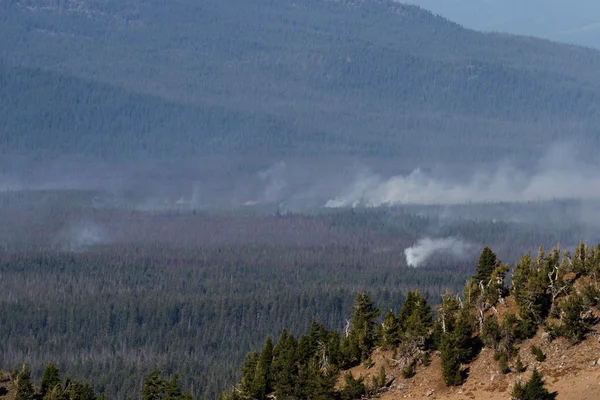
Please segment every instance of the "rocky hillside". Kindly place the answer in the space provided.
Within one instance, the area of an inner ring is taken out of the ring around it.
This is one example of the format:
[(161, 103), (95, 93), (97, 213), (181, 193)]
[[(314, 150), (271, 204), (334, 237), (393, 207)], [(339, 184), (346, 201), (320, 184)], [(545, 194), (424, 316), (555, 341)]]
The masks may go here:
[(582, 243), (571, 253), (563, 252), (557, 247), (546, 254), (541, 247), (536, 258), (526, 253), (513, 268), (510, 288), (505, 287), (505, 275), (509, 270), (488, 247), (483, 250), (475, 274), (467, 281), (463, 294), (446, 293), (434, 319), (425, 298), (416, 291), (408, 293), (402, 308), (396, 315), (391, 309), (379, 320), (380, 312), (363, 292), (357, 296), (351, 317), (340, 338), (335, 331), (328, 331), (314, 321), (308, 334), (301, 336), (297, 342), (285, 330), (274, 346), (268, 338), (261, 352), (249, 354), (242, 368), (242, 379), (225, 398), (230, 399), (283, 397), (356, 399), (367, 397), (380, 397), (384, 399), (419, 398), (544, 400), (593, 398), (598, 389), (600, 346), (599, 274), (600, 270), (600, 246), (591, 248)]
[[(394, 366), (393, 351), (377, 349), (372, 355), (373, 365), (367, 368), (363, 364), (349, 370), (356, 379), (363, 377), (366, 382), (370, 382), (379, 372), (382, 365), (386, 370), (387, 386), (379, 391), (378, 397), (385, 400), (393, 400), (409, 398), (415, 399), (482, 400), (505, 400), (510, 398), (510, 394), (515, 383), (529, 379), (532, 369), (536, 368), (544, 377), (545, 384), (549, 391), (556, 394), (558, 400), (593, 400), (600, 389), (600, 332), (598, 326), (594, 326), (586, 339), (575, 345), (563, 338), (551, 341), (545, 332), (541, 331), (521, 344), (518, 354), (527, 369), (523, 372), (516, 372), (514, 362), (509, 363), (510, 372), (506, 374), (502, 373), (491, 349), (484, 348), (474, 361), (468, 365), (468, 377), (462, 386), (456, 387), (448, 387), (443, 380), (441, 362), (438, 354), (432, 356), (431, 364), (427, 366), (420, 365), (416, 369), (416, 374), (409, 378), (404, 378), (400, 369)], [(546, 361), (538, 362), (530, 350), (532, 346), (540, 347), (546, 356)], [(510, 309), (504, 305), (498, 305), (498, 312), (505, 312)]]

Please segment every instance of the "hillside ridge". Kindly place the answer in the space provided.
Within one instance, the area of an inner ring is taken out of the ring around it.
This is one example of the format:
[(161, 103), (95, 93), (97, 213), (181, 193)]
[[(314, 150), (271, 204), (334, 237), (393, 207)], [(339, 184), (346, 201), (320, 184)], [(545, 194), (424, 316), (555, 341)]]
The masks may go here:
[(403, 306), (397, 314), (391, 309), (380, 319), (381, 312), (364, 292), (356, 296), (351, 317), (340, 336), (314, 321), (308, 333), (297, 340), (285, 330), (274, 344), (268, 337), (261, 352), (249, 353), (241, 370), (241, 381), (223, 398), (229, 400), (278, 397), (354, 399), (376, 397), (392, 400), (403, 398), (498, 399), (509, 397), (514, 400), (584, 399), (600, 377), (599, 355), (600, 245), (592, 248), (581, 242), (573, 254), (561, 251), (559, 246), (546, 253), (541, 246), (535, 259), (529, 253), (522, 257), (513, 268), (510, 289), (503, 285), (509, 266), (499, 260), (489, 247), (485, 247), (480, 256), (476, 273), (466, 282), (463, 294), (444, 293), (435, 320), (426, 299), (417, 290), (407, 293)]
[[(164, 99), (166, 109), (173, 105), (197, 106), (208, 110), (197, 116), (165, 114), (156, 125), (154, 108), (136, 114), (142, 127), (152, 125), (154, 137), (169, 136), (188, 145), (173, 148), (159, 140), (152, 147), (129, 142), (118, 158), (134, 153), (149, 155), (160, 153), (177, 158), (181, 153), (284, 156), (337, 155), (402, 159), (409, 165), (443, 162), (470, 163), (511, 159), (529, 159), (542, 151), (539, 143), (573, 139), (587, 150), (599, 143), (595, 131), (600, 113), (600, 87), (597, 80), (600, 52), (531, 38), (470, 31), (418, 7), (386, 1), (336, 2), (308, 0), (289, 2), (227, 0), (194, 2), (125, 2), (60, 2), (79, 10), (83, 3), (102, 14), (121, 15), (117, 22), (81, 12), (54, 12), (34, 4), (50, 5), (56, 2), (16, 2), (0, 16), (2, 52), (0, 56), (12, 65), (44, 69)], [(51, 151), (57, 156), (86, 147), (77, 142), (79, 125), (73, 122), (51, 129), (0, 123), (0, 132), (23, 136), (25, 142), (34, 143), (38, 137), (69, 138), (64, 145)], [(43, 96), (34, 79), (24, 82), (26, 96), (54, 99), (52, 103), (38, 103), (39, 109), (78, 109), (73, 96), (59, 90)], [(114, 113), (115, 129), (98, 129), (100, 135), (130, 135), (124, 115)], [(6, 147), (6, 153), (39, 154), (41, 146)], [(9, 104), (2, 106), (32, 122), (41, 117), (27, 108), (11, 109)], [(114, 154), (110, 139), (95, 146), (94, 150)], [(89, 103), (93, 109), (109, 108), (110, 98)], [(82, 113), (83, 125), (97, 126), (96, 116)], [(220, 116), (229, 123), (210, 123), (213, 112)], [(97, 90), (93, 87), (70, 87), (72, 91)], [(8, 94), (5, 99), (20, 95), (16, 92)]]

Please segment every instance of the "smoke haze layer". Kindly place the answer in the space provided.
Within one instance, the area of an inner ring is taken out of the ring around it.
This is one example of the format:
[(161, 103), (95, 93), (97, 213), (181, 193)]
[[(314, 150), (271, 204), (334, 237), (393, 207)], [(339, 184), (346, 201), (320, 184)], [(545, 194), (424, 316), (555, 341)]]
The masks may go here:
[(529, 173), (510, 165), (502, 165), (492, 172), (474, 172), (468, 181), (454, 182), (434, 177), (417, 169), (406, 175), (397, 175), (387, 179), (369, 172), (362, 172), (342, 194), (327, 201), (325, 207), (335, 208), (364, 206), (369, 207), (390, 206), (404, 204), (450, 204), (496, 202), (519, 202), (561, 199), (600, 199), (600, 175), (597, 170), (580, 161), (570, 146), (554, 146), (537, 164), (533, 171)]

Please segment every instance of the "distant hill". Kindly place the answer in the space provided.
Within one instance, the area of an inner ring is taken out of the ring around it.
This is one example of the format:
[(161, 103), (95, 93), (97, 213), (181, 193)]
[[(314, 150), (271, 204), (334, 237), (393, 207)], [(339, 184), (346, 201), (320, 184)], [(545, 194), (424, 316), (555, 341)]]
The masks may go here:
[(600, 52), (530, 38), (473, 32), (415, 6), (385, 1), (262, 0), (186, 1), (71, 1), (0, 1), (0, 56), (5, 62), (0, 71), (0, 86), (4, 95), (0, 101), (0, 130), (4, 154), (46, 154), (50, 157), (74, 152), (119, 160), (134, 155), (172, 158), (217, 154), (265, 157), (304, 156), (339, 156), (392, 158), (409, 165), (443, 162), (475, 163), (508, 159), (528, 159), (540, 153), (549, 141), (574, 140), (591, 150), (598, 144), (597, 127), (600, 120), (600, 85), (597, 78), (600, 65)]
[(487, 31), (508, 32), (515, 34), (529, 35), (569, 43), (600, 48), (600, 20), (598, 16), (600, 9), (600, 4), (593, 0), (579, 0), (567, 2), (560, 0), (532, 0), (525, 2), (514, 0), (451, 0), (447, 1), (431, 0), (411, 0), (407, 3), (416, 4), (470, 28)]

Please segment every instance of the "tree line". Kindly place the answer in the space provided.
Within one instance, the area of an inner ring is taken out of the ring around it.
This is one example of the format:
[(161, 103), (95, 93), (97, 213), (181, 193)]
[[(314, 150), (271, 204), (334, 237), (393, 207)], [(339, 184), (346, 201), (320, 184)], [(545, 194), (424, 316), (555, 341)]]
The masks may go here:
[[(23, 363), (21, 369), (14, 368), (11, 374), (3, 374), (0, 386), (0, 398), (4, 395), (10, 395), (16, 400), (103, 400), (107, 397), (103, 394), (98, 395), (89, 383), (68, 378), (63, 380), (59, 369), (52, 361), (44, 369), (39, 385), (34, 385), (31, 375), (31, 371), (28, 363)], [(175, 374), (170, 377), (164, 377), (162, 371), (156, 370), (148, 374), (145, 378), (138, 397), (141, 400), (192, 400), (191, 394), (182, 390), (179, 375)], [(132, 396), (127, 399), (132, 400)]]
[[(519, 355), (524, 341), (534, 336), (541, 326), (548, 334), (549, 341), (562, 336), (574, 344), (583, 340), (594, 321), (589, 312), (592, 307), (597, 307), (600, 296), (600, 245), (591, 248), (582, 242), (573, 253), (561, 251), (559, 245), (546, 253), (541, 246), (536, 257), (526, 254), (513, 266), (510, 287), (505, 286), (506, 275), (510, 268), (499, 260), (489, 247), (485, 247), (480, 256), (476, 272), (466, 283), (462, 294), (445, 293), (439, 306), (434, 310), (417, 290), (408, 293), (401, 309), (395, 314), (391, 309), (380, 319), (381, 312), (365, 292), (358, 293), (354, 301), (351, 317), (343, 331), (330, 330), (313, 320), (309, 332), (296, 339), (284, 329), (274, 345), (269, 337), (260, 352), (249, 353), (241, 369), (242, 378), (232, 390), (222, 394), (221, 400), (264, 399), (274, 396), (279, 399), (353, 399), (379, 390), (387, 384), (385, 369), (369, 383), (346, 373), (344, 386), (335, 388), (340, 372), (360, 363), (372, 364), (370, 357), (376, 347), (393, 351), (393, 367), (399, 369), (404, 377), (411, 377), (419, 365), (428, 366), (434, 353), (440, 357), (444, 382), (449, 386), (460, 386), (467, 378), (466, 367), (484, 347), (493, 349), (500, 373), (521, 373), (527, 369)], [(512, 390), (512, 398), (521, 400), (554, 398), (544, 386), (541, 375), (535, 366), (529, 380), (517, 382)], [(507, 302), (511, 295), (518, 308), (518, 314), (508, 313), (500, 317), (496, 309), (497, 304)], [(539, 347), (531, 347), (536, 360), (543, 363), (545, 355)]]

